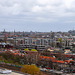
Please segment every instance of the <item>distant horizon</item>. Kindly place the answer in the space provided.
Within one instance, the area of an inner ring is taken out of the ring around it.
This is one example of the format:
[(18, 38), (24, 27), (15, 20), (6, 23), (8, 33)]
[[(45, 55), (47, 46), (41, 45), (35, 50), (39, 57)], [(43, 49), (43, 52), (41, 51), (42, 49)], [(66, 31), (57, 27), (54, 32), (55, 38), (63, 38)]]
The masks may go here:
[[(14, 31), (11, 30), (12, 31), (6, 30), (5, 29), (3, 30), (0, 31), (0, 32), (4, 32), (4, 31), (5, 30), (5, 32), (14, 32), (15, 31), (16, 32), (46, 32), (44, 31), (24, 31), (12, 30)], [(54, 31), (57, 32), (66, 32), (71, 31), (69, 30), (67, 31)], [(49, 32), (55, 32), (53, 31), (46, 31)], [(74, 31), (74, 30), (70, 30), (72, 31)]]

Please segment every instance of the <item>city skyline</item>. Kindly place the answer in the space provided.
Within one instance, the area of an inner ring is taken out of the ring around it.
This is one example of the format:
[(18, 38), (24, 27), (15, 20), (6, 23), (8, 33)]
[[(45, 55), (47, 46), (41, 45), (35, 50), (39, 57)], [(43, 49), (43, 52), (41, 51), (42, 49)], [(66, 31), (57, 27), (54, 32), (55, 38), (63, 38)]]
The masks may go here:
[(5, 0), (2, 1), (0, 0), (0, 31), (3, 31), (5, 29), (7, 31), (29, 31), (27, 32), (31, 31), (44, 32), (48, 32), (52, 31), (56, 32), (59, 31), (66, 32), (70, 30), (75, 30), (75, 19), (74, 21), (75, 17), (75, 4), (74, 6), (75, 1), (73, 0), (60, 0), (62, 1), (58, 0), (26, 0), (28, 1), (24, 0), (10, 0), (12, 1), (8, 0), (9, 1)]

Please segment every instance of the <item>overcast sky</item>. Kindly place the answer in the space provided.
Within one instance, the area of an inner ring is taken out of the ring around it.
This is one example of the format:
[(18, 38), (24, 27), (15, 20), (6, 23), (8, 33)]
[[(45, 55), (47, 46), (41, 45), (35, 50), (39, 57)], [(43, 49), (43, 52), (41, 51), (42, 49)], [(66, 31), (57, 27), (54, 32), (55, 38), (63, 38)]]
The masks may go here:
[(48, 32), (53, 31), (63, 31), (74, 30), (75, 28), (75, 0), (0, 0), (0, 31), (1, 31), (5, 29), (7, 31), (15, 31), (13, 30), (18, 31), (40, 31), (45, 32), (46, 30), (46, 32), (50, 31)]

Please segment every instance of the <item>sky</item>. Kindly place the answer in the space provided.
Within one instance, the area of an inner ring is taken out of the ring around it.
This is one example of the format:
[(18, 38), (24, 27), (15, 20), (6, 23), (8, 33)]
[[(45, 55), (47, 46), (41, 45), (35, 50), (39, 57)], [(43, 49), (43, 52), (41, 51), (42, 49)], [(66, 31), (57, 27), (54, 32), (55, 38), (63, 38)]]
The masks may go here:
[(65, 32), (69, 30), (75, 30), (75, 0), (0, 0), (0, 31), (4, 30), (5, 29), (7, 31), (33, 31), (42, 32), (46, 32), (55, 31), (53, 32), (61, 31)]

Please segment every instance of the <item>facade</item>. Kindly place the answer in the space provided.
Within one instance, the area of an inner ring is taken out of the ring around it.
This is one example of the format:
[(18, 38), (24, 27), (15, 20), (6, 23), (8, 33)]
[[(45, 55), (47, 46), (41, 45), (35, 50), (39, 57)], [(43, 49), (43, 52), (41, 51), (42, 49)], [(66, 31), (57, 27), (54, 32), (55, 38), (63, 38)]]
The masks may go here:
[[(8, 32), (4, 31), (2, 32), (0, 32), (0, 42), (3, 42), (12, 44), (16, 46), (19, 46), (20, 44), (29, 45), (33, 45), (37, 46), (37, 50), (38, 49), (45, 46), (46, 47), (51, 47), (49, 46), (58, 48), (63, 47), (68, 47), (74, 45), (75, 39), (75, 37), (70, 34), (71, 33), (65, 32), (14, 32), (16, 31), (12, 32)], [(59, 38), (61, 38), (63, 40), (61, 44), (60, 43)]]
[(19, 45), (21, 49), (25, 49), (26, 48), (31, 49), (44, 50), (45, 50), (46, 47), (51, 46), (51, 45), (53, 41), (52, 39), (46, 38), (29, 38), (27, 37), (22, 40), (23, 42)]
[[(68, 47), (69, 45), (69, 48), (72, 44), (73, 40), (73, 38), (62, 38), (62, 40), (63, 40), (61, 44), (60, 44), (60, 41), (57, 39), (61, 38), (59, 37), (53, 39), (49, 38), (37, 38), (23, 37), (16, 37), (12, 38), (7, 38), (7, 43), (11, 43), (15, 45), (16, 46), (21, 46), (21, 48), (24, 47), (20, 45), (22, 45), (27, 46), (23, 48), (29, 48), (29, 49), (33, 48), (32, 46), (36, 46), (35, 47), (33, 47), (38, 50), (42, 50), (43, 48), (43, 50), (47, 47), (56, 47), (57, 48), (58, 47), (59, 49), (60, 45), (62, 46), (60, 47)], [(31, 47), (31, 48), (30, 48), (30, 47)]]

